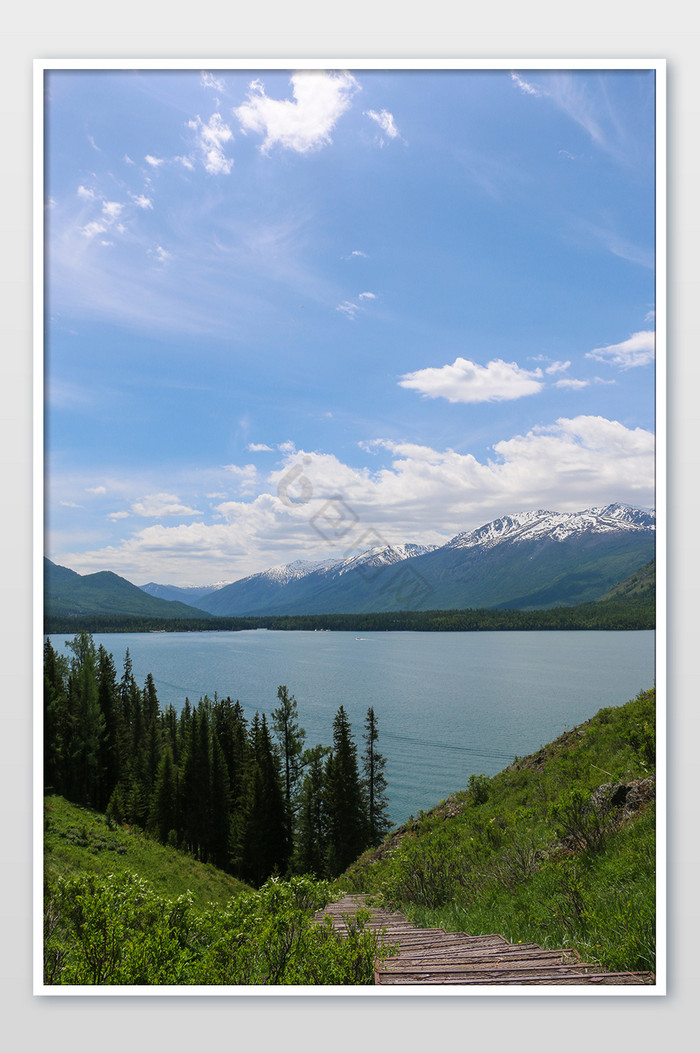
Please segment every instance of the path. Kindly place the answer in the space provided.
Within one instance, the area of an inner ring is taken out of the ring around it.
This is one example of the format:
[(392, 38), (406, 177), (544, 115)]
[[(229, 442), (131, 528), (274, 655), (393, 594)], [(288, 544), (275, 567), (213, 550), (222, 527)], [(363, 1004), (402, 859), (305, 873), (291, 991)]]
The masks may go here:
[(652, 973), (608, 972), (595, 965), (582, 962), (574, 950), (545, 950), (533, 942), (512, 944), (500, 935), (469, 936), (463, 933), (451, 933), (439, 928), (416, 928), (401, 913), (365, 906), (367, 895), (348, 895), (326, 907), (318, 916), (331, 915), (335, 929), (342, 933), (346, 928), (344, 915), (353, 915), (361, 908), (372, 910), (368, 927), (377, 931), (385, 929), (388, 942), (400, 945), (397, 954), (375, 967), (375, 985), (425, 984), (500, 985), (652, 985), (656, 982)]

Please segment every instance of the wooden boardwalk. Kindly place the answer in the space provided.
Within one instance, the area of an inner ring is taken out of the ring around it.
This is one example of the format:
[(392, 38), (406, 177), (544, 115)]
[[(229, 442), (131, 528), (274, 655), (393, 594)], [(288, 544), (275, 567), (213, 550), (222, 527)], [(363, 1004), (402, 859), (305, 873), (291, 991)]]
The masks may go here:
[(360, 909), (369, 909), (372, 914), (367, 926), (378, 932), (386, 930), (387, 943), (400, 946), (396, 955), (375, 966), (375, 985), (558, 985), (652, 985), (656, 982), (653, 973), (617, 973), (604, 971), (598, 966), (582, 962), (577, 952), (570, 950), (545, 950), (536, 944), (528, 943), (512, 944), (500, 935), (469, 936), (463, 933), (450, 933), (440, 928), (416, 928), (402, 914), (382, 909), (365, 907), (366, 895), (348, 895), (326, 907), (317, 917), (330, 916), (336, 929), (341, 933), (347, 930), (345, 916), (352, 916)]

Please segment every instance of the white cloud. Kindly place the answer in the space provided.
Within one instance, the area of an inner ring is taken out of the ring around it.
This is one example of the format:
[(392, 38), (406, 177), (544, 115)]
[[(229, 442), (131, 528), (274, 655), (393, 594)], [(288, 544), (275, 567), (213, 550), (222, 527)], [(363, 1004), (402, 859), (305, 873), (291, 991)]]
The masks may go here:
[(198, 146), (202, 155), (205, 170), (211, 174), (229, 174), (233, 166), (233, 159), (227, 157), (224, 151), (224, 145), (233, 140), (233, 134), (230, 128), (222, 119), (220, 113), (214, 113), (206, 124), (201, 119), (198, 115), (195, 119), (188, 122), (188, 127), (197, 132), (197, 137)]
[(342, 313), (351, 320), (354, 321), (357, 313), (360, 309), (359, 305), (349, 301), (345, 301), (345, 302), (337, 306), (336, 310)]
[(164, 163), (164, 159), (156, 157), (150, 154), (145, 156), (145, 160), (151, 167), (158, 168)]
[[(358, 313), (364, 309), (363, 304), (347, 300), (336, 307), (336, 310), (342, 313), (351, 320), (354, 321)], [(368, 291), (358, 294), (358, 301), (371, 302), (377, 299), (376, 294)]]
[(82, 185), (79, 185), (77, 192), (78, 196), (85, 199), (89, 200), (93, 200), (96, 196), (93, 190)]
[(108, 491), (104, 485), (97, 485), (99, 486), (85, 488), (86, 492), (91, 493), (97, 495), (103, 495)]
[(529, 371), (521, 368), (515, 363), (507, 363), (499, 359), (482, 366), (459, 356), (453, 364), (440, 367), (430, 367), (406, 374), (399, 380), (400, 386), (416, 390), (428, 398), (444, 398), (453, 403), (472, 403), (515, 399), (542, 391), (542, 370)]
[(653, 330), (635, 332), (626, 340), (620, 343), (597, 348), (587, 352), (585, 357), (615, 365), (623, 369), (647, 365), (654, 361), (655, 347), (655, 334)]
[(571, 365), (571, 361), (555, 361), (545, 368), (545, 373), (549, 374), (553, 374), (566, 371)]
[(106, 232), (108, 228), (103, 222), (95, 220), (90, 222), (84, 226), (80, 228), (80, 232), (87, 238), (92, 238), (97, 234)]
[(131, 196), (134, 202), (139, 208), (146, 209), (153, 209), (153, 204), (151, 199), (142, 194), (140, 195), (136, 195), (132, 194)]
[(273, 449), (274, 448), (264, 443), (249, 443), (246, 448), (250, 452), (272, 452)]
[[(114, 545), (84, 553), (60, 553), (59, 562), (81, 571), (109, 568), (133, 580), (156, 579), (167, 568), (170, 580), (187, 582), (237, 578), (295, 558), (317, 558), (341, 554), (352, 545), (354, 536), (374, 528), (393, 543), (412, 538), (438, 543), (508, 513), (537, 508), (572, 511), (616, 501), (647, 507), (654, 506), (654, 438), (652, 433), (595, 415), (561, 419), (494, 444), (490, 458), (480, 461), (472, 454), (380, 439), (362, 445), (389, 456), (388, 464), (375, 471), (346, 464), (331, 454), (287, 449), (284, 465), (268, 476), (268, 491), (248, 500), (227, 500), (216, 506), (219, 522), (149, 526)], [(167, 493), (143, 498), (149, 514), (162, 514), (178, 499)], [(348, 530), (341, 536), (334, 532), (333, 520), (344, 513)]]
[(251, 464), (240, 466), (232, 464), (224, 466), (225, 470), (233, 475), (237, 479), (242, 492), (250, 492), (257, 486), (258, 476), (256, 465)]
[(127, 518), (129, 518), (130, 514), (129, 512), (123, 510), (107, 514), (107, 518), (112, 521), (118, 521)]
[(171, 253), (158, 244), (154, 250), (148, 250), (148, 254), (154, 256), (157, 262), (164, 263), (171, 258)]
[[(399, 138), (399, 132), (395, 125), (393, 115), (383, 108), (380, 112), (372, 110), (364, 111), (364, 115), (368, 117), (377, 123), (384, 134), (391, 139)], [(379, 136), (378, 141), (383, 147), (385, 140), (383, 137)]]
[(589, 386), (590, 381), (571, 378), (563, 378), (555, 382), (554, 387), (564, 389), (581, 389)]
[(293, 100), (275, 100), (266, 96), (264, 86), (258, 79), (250, 83), (247, 102), (233, 110), (245, 132), (255, 132), (265, 136), (261, 149), (267, 153), (275, 144), (302, 153), (316, 150), (331, 142), (331, 133), (342, 114), (349, 108), (353, 95), (360, 89), (357, 81), (348, 73), (329, 73), (322, 71), (302, 71), (291, 76)]
[(199, 510), (191, 508), (181, 503), (176, 495), (161, 492), (147, 495), (140, 501), (133, 503), (131, 509), (133, 514), (144, 517), (191, 516), (202, 514)]
[(224, 93), (226, 89), (224, 83), (221, 79), (216, 77), (211, 73), (207, 71), (202, 71), (201, 76), (201, 83), (203, 87), (212, 89), (220, 93)]
[(361, 250), (353, 250), (351, 253), (349, 258), (357, 257), (368, 258), (366, 253)]
[(522, 93), (537, 97), (547, 94), (543, 89), (527, 81), (514, 71), (512, 71), (510, 75), (513, 82), (520, 90)]
[(102, 212), (111, 221), (115, 220), (123, 211), (123, 206), (121, 203), (112, 201), (103, 201)]

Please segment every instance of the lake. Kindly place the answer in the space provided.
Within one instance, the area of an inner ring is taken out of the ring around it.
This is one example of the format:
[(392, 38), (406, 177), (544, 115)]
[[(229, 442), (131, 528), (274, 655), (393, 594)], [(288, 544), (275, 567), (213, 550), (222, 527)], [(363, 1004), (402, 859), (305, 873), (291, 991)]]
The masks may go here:
[[(278, 686), (284, 683), (296, 698), (307, 745), (331, 744), (333, 716), (342, 703), (350, 720), (360, 756), (363, 749), (364, 722), (369, 705), (375, 708), (379, 733), (377, 748), (386, 758), (390, 817), (396, 825), (465, 786), (470, 773), (493, 774), (595, 714), (601, 707), (620, 705), (655, 683), (654, 631), (582, 632), (304, 632), (253, 630), (240, 632), (130, 633), (93, 634), (93, 640), (113, 654), (119, 678), (128, 647), (136, 680), (142, 687), (148, 672), (153, 675), (162, 709), (171, 703), (179, 712), (187, 696), (194, 705), (204, 695), (238, 698), (248, 718), (276, 708)], [(68, 653), (63, 645), (74, 636), (54, 635), (50, 638), (57, 653)]]

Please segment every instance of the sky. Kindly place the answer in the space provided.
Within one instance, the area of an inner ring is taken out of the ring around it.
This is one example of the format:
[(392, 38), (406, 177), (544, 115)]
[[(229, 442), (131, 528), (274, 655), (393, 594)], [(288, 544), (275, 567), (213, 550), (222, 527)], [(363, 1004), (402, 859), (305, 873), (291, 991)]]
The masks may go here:
[(501, 516), (533, 509), (574, 511), (615, 502), (654, 508), (655, 100), (654, 70), (499, 70), (50, 69), (45, 72), (45, 546), (49, 558), (82, 574), (109, 569), (135, 583), (202, 584), (229, 581), (296, 559), (338, 558), (380, 544), (440, 543)]

